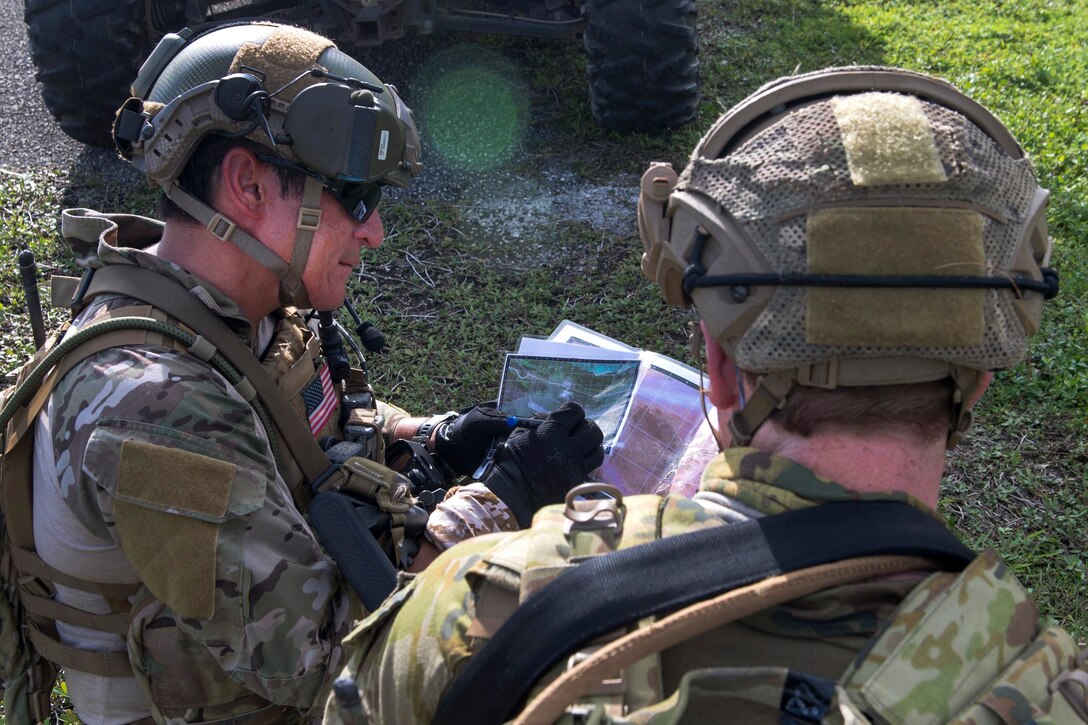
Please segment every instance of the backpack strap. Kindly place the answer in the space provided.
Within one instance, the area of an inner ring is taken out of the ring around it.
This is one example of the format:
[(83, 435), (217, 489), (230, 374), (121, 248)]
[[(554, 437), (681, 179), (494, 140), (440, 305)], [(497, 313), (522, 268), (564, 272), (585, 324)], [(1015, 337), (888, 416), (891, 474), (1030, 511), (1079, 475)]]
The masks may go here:
[(86, 295), (118, 294), (145, 302), (178, 320), (211, 343), (217, 351), (227, 358), (251, 384), (268, 411), (276, 430), (269, 434), (280, 436), (300, 468), (306, 485), (294, 486), (292, 492), (301, 510), (305, 510), (310, 491), (338, 469), (332, 467), (309, 429), (261, 366), (256, 356), (220, 318), (182, 286), (152, 271), (133, 265), (112, 265), (96, 270), (90, 282)]
[(514, 725), (550, 725), (558, 720), (566, 709), (587, 694), (605, 678), (632, 665), (639, 660), (721, 626), (764, 610), (829, 588), (896, 573), (940, 569), (939, 565), (925, 558), (905, 556), (881, 556), (858, 558), (808, 568), (777, 576), (730, 591), (708, 600), (695, 603), (645, 627), (639, 628), (603, 646), (565, 672), (540, 692), (515, 718)]
[(939, 520), (922, 510), (897, 502), (858, 501), (828, 504), (661, 539), (595, 558), (567, 571), (524, 602), (472, 659), (440, 699), (433, 722), (501, 723), (509, 719), (532, 685), (568, 653), (597, 638), (650, 616), (662, 614), (752, 583), (797, 570), (852, 558), (889, 555), (908, 555), (930, 559), (952, 570), (962, 570), (975, 556)]

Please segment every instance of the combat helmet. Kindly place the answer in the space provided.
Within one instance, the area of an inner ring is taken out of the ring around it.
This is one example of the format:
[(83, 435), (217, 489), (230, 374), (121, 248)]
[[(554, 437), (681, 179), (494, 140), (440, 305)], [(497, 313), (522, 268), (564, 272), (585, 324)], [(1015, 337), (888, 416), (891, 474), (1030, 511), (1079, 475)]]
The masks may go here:
[(1057, 294), (1058, 278), (1047, 266), (1051, 249), (1044, 216), (1049, 193), (1039, 186), (1029, 160), (1011, 133), (986, 109), (943, 81), (913, 72), (884, 67), (848, 67), (783, 78), (762, 87), (719, 119), (698, 144), (680, 176), (667, 164), (653, 164), (642, 178), (639, 211), (643, 274), (658, 283), (668, 303), (694, 304), (710, 333), (740, 368), (757, 376), (757, 389), (730, 421), (733, 445), (744, 445), (797, 385), (827, 388), (918, 383), (951, 378), (954, 384), (951, 448), (971, 424), (967, 402), (988, 371), (1011, 367), (1024, 357), (1028, 337), (1038, 331), (1043, 301)]
[[(267, 22), (235, 22), (182, 30), (165, 36), (142, 66), (128, 100), (118, 112), (113, 134), (121, 154), (135, 165), (178, 206), (206, 226), (212, 234), (235, 245), (279, 277), (281, 303), (309, 307), (309, 296), (301, 280), (314, 234), (320, 223), (321, 190), (327, 190), (360, 222), (372, 213), (380, 197), (382, 184), (404, 187), (421, 170), (419, 138), (411, 112), (392, 85), (384, 84), (364, 66), (336, 48), (332, 41), (303, 29)], [(178, 179), (202, 140), (212, 133), (248, 139), (269, 149), (263, 160), (304, 174), (305, 181), (292, 258), (288, 263), (182, 186)]]

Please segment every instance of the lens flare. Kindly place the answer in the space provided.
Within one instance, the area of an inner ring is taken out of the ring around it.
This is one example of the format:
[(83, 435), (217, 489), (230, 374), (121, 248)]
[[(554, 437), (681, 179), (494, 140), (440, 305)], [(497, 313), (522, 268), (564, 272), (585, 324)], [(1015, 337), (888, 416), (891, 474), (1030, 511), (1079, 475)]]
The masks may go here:
[(526, 123), (526, 92), (515, 68), (502, 57), (488, 50), (470, 46), (447, 50), (430, 59), (423, 70), (417, 86), (425, 91), (420, 110), (420, 127), (426, 142), (426, 152), (439, 154), (449, 165), (467, 171), (485, 171), (500, 165), (511, 157), (521, 140)]

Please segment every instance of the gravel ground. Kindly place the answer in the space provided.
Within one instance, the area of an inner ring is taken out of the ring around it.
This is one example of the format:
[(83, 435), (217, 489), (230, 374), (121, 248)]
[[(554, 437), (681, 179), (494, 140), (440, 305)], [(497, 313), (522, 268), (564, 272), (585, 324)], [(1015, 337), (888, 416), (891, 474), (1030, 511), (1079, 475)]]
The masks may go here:
[(0, 96), (8, 101), (0, 107), (0, 168), (10, 171), (22, 172), (43, 168), (71, 171), (82, 169), (128, 178), (123, 163), (110, 151), (88, 148), (66, 136), (55, 123), (45, 108), (27, 49), (28, 42), (23, 17), (23, 3), (19, 0), (0, 0)]

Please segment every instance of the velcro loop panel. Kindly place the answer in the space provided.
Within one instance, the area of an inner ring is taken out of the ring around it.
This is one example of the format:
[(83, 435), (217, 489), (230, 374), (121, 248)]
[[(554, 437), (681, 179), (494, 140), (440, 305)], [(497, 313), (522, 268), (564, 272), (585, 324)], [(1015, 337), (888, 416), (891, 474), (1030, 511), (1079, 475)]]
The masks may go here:
[(218, 524), (226, 515), (236, 468), (233, 464), (180, 449), (163, 447), (135, 440), (127, 440), (122, 444), (115, 505), (116, 526), (123, 548), (141, 579), (155, 596), (181, 616), (208, 618), (214, 611)]
[[(872, 208), (823, 209), (807, 217), (808, 271), (812, 274), (882, 275), (985, 275), (987, 270), (983, 241), (983, 218), (974, 210), (941, 208)], [(985, 328), (985, 290), (906, 288), (828, 288), (807, 289), (806, 342), (824, 345), (894, 347), (954, 347), (980, 344)]]
[(841, 138), (846, 154), (852, 182), (859, 186), (899, 184), (941, 183), (947, 181), (947, 175), (938, 155), (931, 128), (920, 101), (915, 97), (898, 94), (874, 92), (833, 98), (830, 103), (841, 133)]
[(194, 341), (187, 349), (190, 353), (205, 362), (209, 362), (217, 351), (216, 347), (208, 340), (201, 335), (197, 335)]
[[(192, 452), (160, 446), (136, 440), (127, 440), (122, 443), (122, 449), (117, 494), (123, 500), (149, 504), (162, 510), (177, 510), (194, 513), (212, 521), (222, 520), (228, 510), (230, 487), (236, 468), (234, 464)], [(194, 486), (192, 481), (199, 481), (202, 485)]]
[[(317, 60), (326, 49), (334, 46), (334, 42), (313, 33), (289, 26), (275, 29), (262, 44), (246, 43), (240, 48), (233, 61), (230, 69), (231, 73), (243, 72), (246, 67), (256, 69), (264, 74), (263, 85), (267, 91), (273, 92), (295, 79), (302, 70), (318, 65)], [(293, 98), (299, 90), (317, 81), (304, 78), (286, 94), (287, 99)]]

